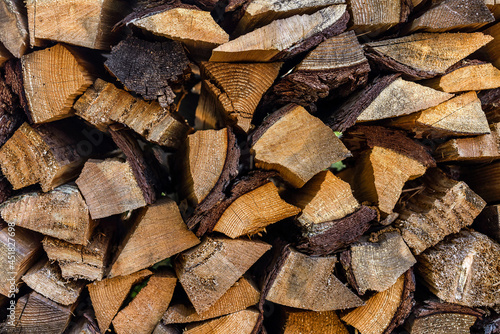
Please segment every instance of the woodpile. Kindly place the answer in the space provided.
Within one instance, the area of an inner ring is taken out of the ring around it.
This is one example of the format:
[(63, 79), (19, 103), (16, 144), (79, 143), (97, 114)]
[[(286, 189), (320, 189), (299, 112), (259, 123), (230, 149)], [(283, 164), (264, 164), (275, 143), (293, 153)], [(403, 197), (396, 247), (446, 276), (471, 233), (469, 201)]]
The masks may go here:
[(399, 334), (500, 333), (500, 21), (500, 0), (87, 0), (0, 0), (0, 333), (13, 334), (267, 334)]

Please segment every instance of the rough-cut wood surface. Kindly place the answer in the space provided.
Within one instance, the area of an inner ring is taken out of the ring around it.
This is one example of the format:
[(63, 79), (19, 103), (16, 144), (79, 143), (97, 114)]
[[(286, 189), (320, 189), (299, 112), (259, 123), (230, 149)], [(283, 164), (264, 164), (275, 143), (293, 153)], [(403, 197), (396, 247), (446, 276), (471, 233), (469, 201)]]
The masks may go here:
[(98, 323), (102, 334), (106, 332), (123, 302), (127, 297), (132, 286), (137, 283), (152, 275), (152, 272), (148, 270), (143, 270), (126, 276), (120, 276), (99, 281), (95, 281), (87, 286)]
[(222, 317), (212, 320), (205, 321), (198, 324), (188, 324), (183, 334), (250, 334), (255, 327), (259, 314), (257, 310), (251, 309), (241, 311)]
[(29, 46), (28, 35), (28, 24), (26, 14), (26, 10), (23, 5), (23, 2), (19, 0), (4, 0), (0, 2), (0, 41), (11, 54), (18, 58), (20, 58), (26, 51)]
[(166, 324), (185, 323), (196, 322), (219, 317), (240, 311), (258, 303), (260, 298), (260, 292), (255, 285), (255, 283), (246, 277), (242, 277), (213, 305), (205, 311), (197, 313), (194, 307), (180, 304), (171, 305), (163, 315), (162, 322)]
[(394, 0), (370, 0), (366, 1), (358, 0), (352, 0), (350, 3), (350, 12), (352, 16), (353, 24), (352, 28), (359, 34), (368, 32), (372, 34), (386, 30), (402, 22), (405, 22), (411, 10), (411, 6), (408, 1)]
[(481, 102), (474, 91), (457, 96), (436, 106), (411, 115), (401, 117), (391, 121), (391, 125), (413, 132), (417, 138), (440, 138), (452, 136), (466, 136), (490, 133), (488, 122), (486, 116), (481, 108)]
[(444, 74), (447, 69), (483, 46), (490, 42), (493, 38), (485, 34), (478, 32), (473, 33), (443, 33), (439, 34), (427, 33), (419, 33), (407, 36), (375, 42), (365, 43), (365, 50), (368, 58), (375, 62), (382, 69), (403, 73), (403, 77), (414, 79), (425, 79), (434, 77), (440, 74)]
[(204, 79), (202, 82), (203, 88), (199, 103), (196, 109), (195, 128), (200, 129), (219, 128), (223, 124), (234, 125), (245, 132), (250, 131), (252, 118), (262, 96), (271, 86), (278, 75), (282, 63), (233, 64), (229, 63), (203, 62), (201, 65), (201, 69)]
[(82, 97), (78, 99), (74, 106), (76, 114), (92, 124), (102, 131), (106, 131), (109, 125), (115, 122), (123, 123), (148, 140), (163, 146), (178, 148), (190, 129), (185, 122), (178, 114), (167, 109), (162, 108), (159, 103), (155, 101), (147, 102), (134, 96), (123, 90), (116, 88), (116, 86), (98, 78), (94, 83), (85, 93)]
[(340, 33), (345, 30), (349, 15), (346, 10), (346, 5), (340, 4), (327, 7), (312, 14), (295, 15), (288, 18), (273, 21), (269, 24), (219, 46), (212, 51), (211, 61), (234, 62), (244, 62), (248, 61), (263, 62), (280, 60), (289, 58), (301, 52), (306, 51), (324, 40)]
[(87, 245), (95, 225), (95, 223), (90, 219), (89, 210), (84, 200), (77, 187), (73, 185), (64, 185), (46, 193), (34, 192), (27, 193), (11, 198), (0, 206), (0, 213), (4, 221), (38, 232), (76, 244)]
[(497, 242), (500, 242), (500, 205), (492, 205), (484, 208), (484, 210), (478, 215), (473, 224), (472, 227), (478, 231), (488, 236)]
[(499, 303), (500, 297), (500, 292), (497, 285), (500, 272), (499, 259), (500, 245), (478, 232), (470, 230), (462, 230), (421, 254), (418, 258), (417, 268), (418, 272), (428, 287), (437, 297), (446, 302), (472, 307), (487, 306), (492, 306)]
[(61, 275), (61, 271), (57, 264), (48, 262), (50, 261), (46, 258), (42, 258), (39, 262), (34, 265), (23, 275), (22, 280), (31, 288), (40, 294), (62, 305), (70, 305), (76, 302), (85, 285), (84, 280), (65, 280)]
[(221, 237), (205, 237), (201, 244), (179, 255), (176, 260), (175, 267), (176, 273), (180, 283), (186, 292), (191, 302), (198, 313), (206, 311), (220, 299), (233, 285), (271, 246), (259, 240), (254, 241), (246, 239), (232, 239)]
[(174, 325), (166, 325), (161, 322), (163, 321), (160, 321), (155, 328), (155, 330), (151, 333), (154, 334), (181, 334), (182, 332), (180, 328), (178, 326)]
[[(18, 283), (23, 275), (36, 261), (40, 254), (41, 245), (40, 242), (40, 236), (30, 231), (12, 226), (4, 226), (0, 231), (0, 275), (4, 278), (1, 282), (0, 287), (0, 295), (8, 296), (12, 293), (17, 293)], [(13, 289), (11, 283), (17, 284)]]
[(350, 156), (350, 152), (345, 147), (331, 129), (326, 126), (322, 121), (308, 113), (303, 107), (291, 104), (284, 107), (272, 114), (253, 134), (251, 140), (252, 145), (251, 152), (255, 157), (255, 167), (271, 170), (277, 170), (283, 178), (295, 187), (301, 187), (316, 174), (336, 162)]
[(102, 218), (143, 207), (147, 204), (129, 163), (112, 158), (103, 160), (90, 159), (85, 165), (78, 179), (75, 181), (87, 203), (90, 214), (93, 219)]
[(335, 311), (331, 311), (319, 312), (299, 310), (290, 308), (286, 308), (282, 311), (283, 323), (279, 333), (284, 334), (293, 334), (298, 333), (311, 334), (315, 333), (332, 334), (347, 334), (349, 333), (346, 327), (340, 320)]
[(462, 181), (458, 182), (449, 178), (441, 171), (434, 169), (425, 174), (423, 182), (424, 189), (409, 200), (401, 211), (396, 224), (402, 232), (403, 238), (414, 254), (419, 254), (428, 248), (435, 245), (447, 235), (459, 232), (463, 228), (472, 224), (473, 220), (482, 210), (487, 203), (475, 193)]
[(499, 44), (500, 40), (500, 23), (496, 23), (487, 29), (485, 29), (483, 33), (488, 35), (492, 37), (494, 40), (487, 44), (479, 50), (479, 53), (487, 60), (491, 62), (494, 66), (498, 68), (500, 64), (500, 48)]
[(155, 329), (156, 325), (160, 320), (163, 314), (167, 309), (173, 294), (177, 279), (173, 273), (169, 272), (161, 272), (151, 276), (145, 287), (141, 289), (137, 295), (124, 309), (119, 312), (113, 320), (113, 327), (118, 334), (149, 334)]
[(265, 299), (271, 302), (291, 307), (316, 311), (321, 311), (342, 310), (363, 305), (363, 301), (339, 280), (334, 274), (334, 268), (337, 261), (337, 256), (314, 257), (303, 254), (292, 248), (286, 247), (281, 254), (281, 258), (275, 268), (277, 273), (266, 292)]
[(85, 92), (86, 88), (90, 86), (94, 79), (93, 75), (84, 67), (85, 65), (74, 52), (62, 44), (58, 44), (50, 48), (38, 51), (25, 55), (21, 58), (23, 73), (24, 88), (29, 107), (30, 115), (30, 119), (35, 123), (49, 122), (67, 117), (72, 116), (73, 112), (72, 108), (73, 103), (77, 97)]
[(24, 123), (0, 149), (0, 165), (3, 173), (15, 190), (39, 183), (43, 191), (48, 191), (73, 179), (85, 161), (85, 157), (78, 151), (78, 137), (67, 123), (57, 123), (64, 126), (57, 126), (53, 124), (48, 124), (32, 128), (28, 123)]
[(112, 264), (109, 276), (124, 276), (148, 267), (164, 259), (168, 258), (189, 248), (196, 246), (200, 242), (193, 232), (189, 231), (181, 216), (176, 203), (170, 199), (164, 198), (152, 205), (142, 209), (137, 213), (137, 217), (129, 233), (125, 238), (117, 253), (115, 253), (116, 259)]

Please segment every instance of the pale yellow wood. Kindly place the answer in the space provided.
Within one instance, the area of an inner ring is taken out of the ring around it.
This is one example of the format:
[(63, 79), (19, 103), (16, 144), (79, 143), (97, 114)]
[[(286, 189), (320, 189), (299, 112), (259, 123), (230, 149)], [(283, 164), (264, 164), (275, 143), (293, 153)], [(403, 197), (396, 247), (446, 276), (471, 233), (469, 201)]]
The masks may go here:
[(201, 324), (189, 324), (183, 333), (186, 334), (250, 334), (255, 326), (260, 313), (257, 310), (249, 309), (241, 311), (219, 318), (200, 323)]
[(311, 334), (316, 333), (327, 334), (347, 334), (349, 333), (346, 327), (340, 320), (335, 311), (318, 312), (293, 309), (286, 308), (284, 311), (284, 324), (281, 334), (288, 334), (306, 333)]
[(0, 3), (0, 41), (5, 47), (14, 57), (19, 58), (25, 53), (28, 48), (28, 26), (27, 19), (24, 7), (24, 2), (21, 0), (2, 0)]
[(456, 313), (438, 313), (431, 315), (413, 320), (415, 321), (410, 320), (408, 325), (406, 326), (409, 330), (409, 334), (447, 334), (451, 333), (458, 334), (471, 334), (470, 328), (477, 321), (477, 317), (472, 315)]
[(471, 65), (462, 67), (449, 73), (444, 75), (440, 78), (432, 79), (424, 83), (424, 84), (436, 89), (451, 93), (455, 93), (469, 91), (477, 91), (497, 88), (500, 87), (500, 70), (495, 67), (492, 64), (488, 63), (487, 64)]
[(404, 2), (397, 0), (350, 0), (350, 12), (352, 16), (353, 24), (353, 28), (357, 34), (367, 32), (371, 32), (383, 30), (386, 30), (401, 22), (401, 13)]

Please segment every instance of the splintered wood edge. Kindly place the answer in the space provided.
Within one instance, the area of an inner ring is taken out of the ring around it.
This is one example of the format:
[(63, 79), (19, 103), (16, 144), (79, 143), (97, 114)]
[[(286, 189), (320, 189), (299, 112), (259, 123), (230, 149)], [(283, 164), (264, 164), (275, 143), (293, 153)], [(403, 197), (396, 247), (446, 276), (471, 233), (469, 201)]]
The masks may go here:
[(5, 65), (6, 81), (11, 87), (14, 93), (19, 97), (19, 101), (22, 108), (30, 124), (33, 124), (33, 120), (29, 108), (28, 100), (24, 88), (24, 81), (22, 68), (22, 64), (20, 59), (14, 59), (8, 61)]
[(414, 273), (411, 267), (404, 275), (404, 282), (403, 291), (401, 297), (401, 302), (391, 320), (389, 325), (382, 334), (391, 334), (394, 330), (394, 329), (403, 324), (406, 319), (410, 314), (415, 304), (414, 295), (416, 288), (416, 282)]
[(413, 310), (413, 314), (416, 319), (425, 317), (437, 314), (448, 313), (452, 313), (475, 316), (481, 320), (485, 314), (483, 310), (460, 305), (457, 304), (443, 303), (436, 301), (429, 300), (418, 306)]

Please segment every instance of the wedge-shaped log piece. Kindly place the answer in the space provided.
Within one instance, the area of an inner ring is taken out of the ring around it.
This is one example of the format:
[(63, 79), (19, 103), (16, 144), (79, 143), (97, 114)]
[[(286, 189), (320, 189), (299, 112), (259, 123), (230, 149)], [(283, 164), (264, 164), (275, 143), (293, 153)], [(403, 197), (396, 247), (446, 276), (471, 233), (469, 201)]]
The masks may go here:
[(219, 46), (213, 50), (210, 60), (222, 62), (240, 62), (251, 61), (260, 62), (275, 61), (290, 58), (297, 54), (308, 50), (324, 40), (345, 31), (349, 15), (344, 4), (340, 4), (324, 8), (312, 14), (296, 15), (283, 19), (273, 21), (269, 24)]
[(181, 44), (177, 41), (167, 40), (163, 42), (150, 42), (131, 36), (113, 47), (111, 54), (105, 63), (106, 68), (129, 90), (141, 95), (148, 100), (152, 100), (159, 99), (160, 103), (163, 107), (167, 107), (174, 102), (175, 95), (171, 86), (184, 80), (189, 70), (189, 61)]
[(176, 304), (169, 307), (162, 318), (162, 322), (166, 324), (183, 323), (197, 322), (219, 317), (240, 311), (258, 303), (260, 299), (260, 292), (252, 281), (248, 278), (242, 277), (212, 306), (205, 311), (198, 314), (192, 306), (188, 306), (181, 304)]
[(449, 178), (441, 171), (434, 169), (425, 174), (423, 182), (424, 188), (407, 202), (405, 207), (400, 211), (400, 215), (396, 223), (402, 233), (403, 239), (417, 256), (426, 249), (435, 245), (447, 235), (459, 232), (463, 228), (472, 224), (475, 218), (485, 206), (486, 202), (475, 193), (462, 181), (458, 182)]
[(357, 34), (369, 32), (372, 34), (385, 31), (398, 24), (406, 21), (412, 8), (408, 1), (392, 0), (384, 0), (386, 1), (374, 0), (365, 1), (359, 0), (350, 0), (350, 11), (353, 22), (353, 28)]
[(229, 41), (229, 36), (214, 20), (209, 11), (203, 11), (198, 9), (178, 7), (159, 12), (136, 19), (130, 22), (135, 26), (148, 31), (156, 35), (183, 42), (192, 53), (205, 55), (209, 57), (212, 50), (216, 47)]
[(265, 296), (266, 300), (279, 304), (291, 307), (316, 311), (322, 311), (341, 310), (355, 307), (363, 305), (363, 301), (339, 280), (334, 274), (334, 270), (337, 260), (337, 256), (316, 257), (305, 255), (288, 246), (285, 247), (280, 256), (279, 262), (274, 269), (274, 276), (270, 279), (268, 288)]
[(52, 301), (35, 292), (32, 292), (19, 298), (15, 307), (15, 320), (6, 324), (6, 333), (26, 333), (49, 334), (62, 334), (70, 322), (74, 308), (75, 310), (76, 304), (63, 306)]
[(473, 137), (451, 139), (448, 141), (439, 145), (434, 152), (434, 158), (439, 162), (482, 162), (489, 162), (500, 158), (500, 123), (490, 124), (490, 134)]
[(212, 128), (218, 128), (221, 122), (236, 126), (245, 132), (250, 131), (253, 115), (263, 95), (271, 86), (278, 75), (282, 63), (272, 63), (240, 64), (208, 62), (202, 62), (201, 69), (204, 76), (202, 94), (207, 94), (212, 96), (201, 96), (199, 104), (196, 110), (195, 127), (199, 129)]
[(354, 327), (362, 334), (381, 334), (392, 333), (394, 329), (404, 322), (410, 313), (414, 303), (413, 296), (415, 289), (415, 280), (411, 268), (407, 273), (399, 277), (393, 285), (386, 290), (377, 293), (370, 298), (364, 306), (359, 307), (343, 316), (342, 320)]
[(174, 113), (162, 108), (156, 101), (148, 102), (133, 96), (127, 92), (117, 88), (113, 84), (97, 79), (94, 83), (85, 93), (82, 97), (78, 99), (74, 106), (76, 114), (92, 124), (102, 131), (106, 131), (109, 125), (115, 122), (123, 123), (150, 141), (163, 146), (178, 148), (187, 134), (189, 128), (181, 117)]
[(407, 245), (405, 243), (399, 232), (389, 228), (389, 230), (384, 230), (375, 235), (370, 238), (366, 237), (362, 237), (359, 242), (352, 244), (350, 250), (343, 252), (341, 259), (342, 263), (348, 274), (348, 279), (352, 286), (356, 288), (360, 294), (364, 294), (368, 290), (381, 292), (391, 287), (401, 275), (416, 263), (416, 261)]
[(282, 313), (283, 325), (279, 333), (285, 334), (306, 333), (342, 334), (347, 334), (349, 333), (346, 327), (340, 320), (335, 311), (329, 311), (319, 312), (299, 310), (285, 307), (283, 307)]
[(182, 333), (187, 334), (251, 334), (255, 326), (256, 326), (259, 315), (259, 311), (252, 309), (240, 311), (229, 315), (212, 320), (206, 321), (199, 324), (188, 324), (185, 331)]
[(39, 183), (43, 191), (47, 192), (75, 177), (86, 159), (79, 151), (77, 139), (74, 135), (70, 136), (72, 130), (61, 123), (57, 126), (50, 124), (39, 126), (35, 129), (31, 127), (28, 123), (24, 123), (0, 149), (0, 165), (3, 173), (15, 190)]
[(486, 63), (466, 60), (460, 63), (460, 67), (442, 76), (424, 82), (424, 84), (433, 88), (447, 92), (454, 93), (469, 91), (476, 91), (492, 89), (500, 87), (500, 70), (495, 67), (490, 63)]
[(4, 0), (0, 2), (0, 41), (5, 47), (14, 57), (19, 58), (24, 54), (29, 46), (28, 43), (28, 29), (26, 13), (23, 1), (17, 0)]
[(291, 102), (307, 106), (321, 98), (336, 94), (344, 96), (349, 94), (359, 86), (366, 84), (370, 67), (353, 30), (325, 40), (309, 53), (294, 69), (291, 73), (287, 75), (276, 84), (272, 86), (270, 94), (266, 95), (265, 102), (270, 103), (286, 104)]
[(130, 164), (113, 158), (109, 158), (105, 160), (90, 159), (85, 165), (78, 179), (75, 181), (84, 197), (87, 204), (91, 217), (95, 219), (107, 217), (116, 214), (146, 206), (146, 202), (142, 191), (137, 181), (134, 176)]
[(476, 30), (487, 24), (495, 21), (495, 18), (486, 5), (484, 0), (444, 0), (434, 3), (432, 7), (426, 11), (412, 22), (410, 26), (410, 31), (416, 31), (418, 30), (430, 32), (442, 32), (459, 29), (462, 31), (467, 31)]
[(383, 69), (403, 73), (403, 77), (414, 79), (425, 79), (434, 77), (440, 74), (444, 74), (447, 69), (491, 41), (493, 37), (487, 35), (479, 32), (474, 33), (443, 33), (439, 34), (427, 33), (419, 33), (398, 38), (369, 43), (365, 44), (365, 50), (368, 58), (372, 60)]
[(70, 305), (76, 302), (85, 285), (84, 280), (76, 280), (66, 281), (61, 275), (61, 271), (57, 264), (49, 262), (48, 258), (43, 258), (27, 271), (21, 279), (31, 288), (42, 295), (62, 305)]
[(333, 163), (350, 156), (350, 153), (330, 128), (317, 118), (311, 115), (301, 106), (290, 104), (280, 109), (267, 118), (264, 122), (254, 133), (251, 138), (251, 153), (254, 154), (256, 167), (271, 170), (277, 170), (283, 178), (295, 187), (301, 187), (320, 171), (326, 169)]
[(268, 24), (277, 19), (283, 19), (294, 15), (303, 14), (311, 14), (322, 8), (332, 5), (345, 3), (345, 0), (323, 0), (315, 1), (311, 0), (301, 1), (290, 1), (286, 3), (283, 3), (278, 0), (256, 0), (251, 2), (244, 9), (243, 15), (237, 25), (233, 34), (238, 36)]
[(145, 287), (141, 289), (137, 295), (124, 309), (119, 312), (113, 320), (113, 327), (118, 334), (130, 333), (131, 334), (149, 334), (153, 331), (160, 320), (163, 314), (167, 309), (173, 294), (177, 279), (173, 273), (167, 272), (160, 272), (151, 276)]
[(473, 228), (482, 233), (485, 234), (494, 240), (500, 243), (500, 205), (493, 205), (491, 206), (487, 206), (479, 215), (474, 222), (472, 226)]
[(477, 319), (482, 317), (483, 313), (479, 310), (448, 303), (441, 303), (434, 301), (425, 301), (423, 305), (417, 306), (412, 312), (411, 316), (405, 324), (405, 328), (411, 334), (446, 334), (450, 333), (465, 334), (471, 333), (470, 329)]
[(465, 170), (464, 175), (464, 180), (470, 187), (470, 188), (489, 204), (499, 202), (500, 200), (500, 161), (496, 161), (491, 163), (479, 165)]
[(187, 198), (192, 205), (197, 205), (209, 208), (223, 198), (222, 192), (232, 178), (236, 177), (238, 170), (238, 164), (240, 153), (237, 147), (235, 135), (229, 128), (224, 128), (220, 130), (206, 130), (198, 131), (188, 136), (184, 147), (181, 151), (183, 155), (180, 159), (181, 161), (179, 168), (181, 175), (181, 186), (180, 193), (182, 197)]
[(261, 241), (253, 241), (246, 239), (230, 239), (222, 237), (205, 237), (201, 244), (192, 249), (180, 254), (177, 259), (175, 267), (177, 276), (198, 314), (207, 310), (219, 300), (234, 284), (271, 246)]
[(196, 245), (200, 242), (193, 232), (189, 231), (181, 216), (176, 203), (169, 199), (165, 198), (158, 201), (154, 204), (142, 209), (139, 213), (129, 233), (125, 238), (116, 256), (116, 259), (112, 265), (109, 276), (123, 276), (148, 267), (162, 260), (172, 256)]
[(0, 206), (0, 214), (5, 221), (37, 232), (67, 241), (74, 244), (87, 245), (95, 225), (89, 216), (89, 210), (84, 200), (77, 187), (69, 185), (64, 185), (46, 193), (33, 192), (13, 197)]
[(45, 237), (42, 242), (44, 250), (51, 261), (57, 261), (62, 273), (62, 277), (66, 279), (85, 279), (90, 281), (101, 280), (104, 276), (111, 248), (111, 244), (114, 228), (111, 224), (106, 224), (109, 222), (101, 222), (94, 231), (87, 245), (85, 246), (73, 244), (53, 237)]
[(105, 333), (111, 324), (111, 323), (129, 292), (133, 285), (152, 275), (152, 272), (148, 270), (143, 270), (126, 276), (120, 276), (99, 281), (96, 281), (87, 285), (92, 303), (101, 333)]
[(429, 108), (420, 112), (398, 118), (390, 122), (390, 126), (395, 126), (413, 132), (417, 138), (440, 138), (450, 136), (467, 136), (491, 133), (486, 116), (481, 108), (481, 102), (474, 91), (472, 91), (455, 97), (435, 107)]
[(483, 57), (486, 60), (490, 61), (495, 67), (499, 68), (500, 64), (500, 57), (499, 59), (500, 53), (500, 23), (497, 23), (485, 30), (483, 33), (492, 37), (494, 40), (487, 44), (478, 51)]
[(470, 230), (463, 230), (458, 233), (447, 238), (435, 246), (422, 253), (418, 258), (417, 270), (427, 286), (437, 297), (446, 302), (470, 307), (491, 306), (499, 303), (500, 295), (497, 284), (500, 273), (499, 259), (500, 245), (478, 232)]
[(58, 44), (50, 48), (38, 51), (25, 55), (21, 58), (23, 73), (24, 90), (29, 107), (29, 116), (34, 123), (50, 122), (56, 120), (68, 117), (73, 115), (72, 106), (76, 98), (86, 90), (92, 83), (94, 79), (93, 75), (84, 67), (85, 65), (79, 57), (67, 47), (61, 44)]
[(232, 238), (236, 238), (245, 235), (252, 235), (263, 231), (267, 226), (276, 222), (295, 215), (301, 212), (299, 208), (289, 204), (280, 198), (277, 188), (271, 181), (264, 185), (243, 195), (234, 201), (224, 212), (218, 221), (213, 230), (224, 234)]
[(3, 227), (0, 231), (0, 276), (3, 278), (0, 285), (0, 294), (6, 296), (10, 296), (17, 293), (17, 286), (21, 279), (21, 277), (37, 260), (41, 252), (40, 236), (30, 231), (15, 227), (12, 225)]

